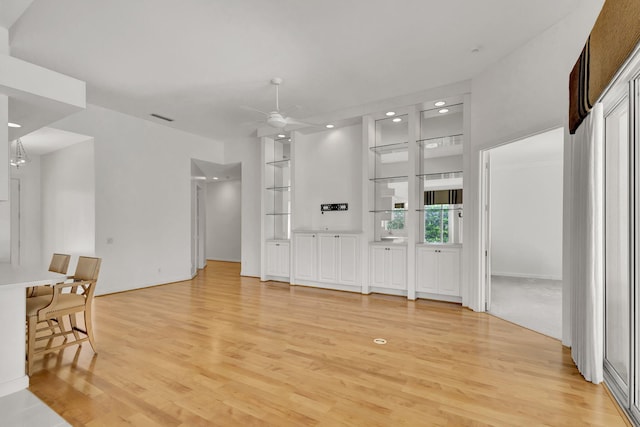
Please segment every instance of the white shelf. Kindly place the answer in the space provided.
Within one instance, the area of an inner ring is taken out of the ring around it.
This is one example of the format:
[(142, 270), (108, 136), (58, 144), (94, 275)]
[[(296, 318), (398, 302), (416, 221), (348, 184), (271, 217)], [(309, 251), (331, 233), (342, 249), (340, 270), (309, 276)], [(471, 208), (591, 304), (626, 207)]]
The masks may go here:
[(275, 186), (273, 187), (267, 187), (266, 190), (283, 192), (287, 192), (290, 191), (290, 186)]
[(290, 165), (290, 159), (285, 159), (283, 160), (274, 161), (270, 162), (266, 162), (266, 165), (270, 165), (274, 167), (280, 168), (289, 167)]
[(408, 150), (408, 142), (402, 142), (398, 143), (369, 147), (371, 151), (377, 154), (384, 154), (398, 152), (404, 152)]
[(381, 177), (371, 178), (370, 181), (377, 183), (387, 183), (400, 182), (404, 182), (408, 181), (408, 176), (395, 176), (391, 177)]

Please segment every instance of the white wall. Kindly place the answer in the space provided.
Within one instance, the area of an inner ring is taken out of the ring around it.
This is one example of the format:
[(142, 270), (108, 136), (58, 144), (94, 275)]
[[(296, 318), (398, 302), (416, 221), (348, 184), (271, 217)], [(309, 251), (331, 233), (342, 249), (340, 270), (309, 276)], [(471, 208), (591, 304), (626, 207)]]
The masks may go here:
[(564, 129), (559, 129), (532, 137), (491, 150), (491, 250), (492, 274), (519, 277), (526, 277), (562, 280), (562, 215), (563, 149)]
[(8, 96), (0, 93), (0, 126), (0, 152), (0, 201), (7, 200), (9, 199), (9, 171), (10, 149), (9, 134), (7, 125), (8, 121)]
[(208, 183), (206, 187), (206, 257), (210, 260), (241, 262), (241, 180), (232, 180), (212, 183)]
[(96, 214), (95, 208), (96, 202), (94, 140), (89, 140), (41, 156), (42, 200), (41, 204), (42, 220), (42, 261), (47, 267), (53, 253), (67, 253), (72, 255), (69, 271), (74, 270), (78, 255), (95, 256)]
[[(96, 255), (103, 258), (97, 294), (103, 294), (187, 279), (191, 276), (191, 159), (195, 158), (222, 163), (224, 145), (215, 141), (89, 104), (87, 109), (55, 123), (53, 127), (94, 137), (95, 162), (96, 226)], [(78, 165), (77, 172), (82, 174), (82, 166)]]
[(480, 151), (529, 136), (536, 133), (565, 125), (568, 115), (568, 76), (585, 43), (587, 37), (603, 4), (603, 0), (584, 0), (574, 12), (503, 59), (472, 79), (470, 149), (465, 158), (465, 217), (463, 260), (463, 303), (476, 311), (484, 308), (484, 290), (479, 287), (481, 252), (480, 247), (480, 210), (479, 201), (481, 176), (480, 163)]
[[(293, 212), (294, 229), (313, 230), (349, 230), (358, 231), (362, 230), (362, 181), (362, 125), (349, 126), (306, 135), (298, 133), (295, 139), (295, 169), (294, 188), (295, 204)], [(345, 203), (349, 204), (347, 212), (340, 211), (321, 213), (319, 205), (329, 203)]]
[(235, 163), (241, 163), (242, 172), (241, 185), (241, 207), (242, 211), (241, 220), (241, 275), (246, 276), (260, 277), (261, 249), (261, 223), (260, 208), (261, 204), (260, 145), (258, 138), (247, 138), (234, 140), (225, 142), (224, 151), (224, 159), (226, 164)]
[(42, 220), (41, 197), (41, 156), (28, 154), (32, 161), (18, 169), (11, 167), (11, 177), (16, 178), (20, 180), (20, 264), (36, 266), (40, 267), (45, 264), (48, 268), (48, 260), (42, 260)]

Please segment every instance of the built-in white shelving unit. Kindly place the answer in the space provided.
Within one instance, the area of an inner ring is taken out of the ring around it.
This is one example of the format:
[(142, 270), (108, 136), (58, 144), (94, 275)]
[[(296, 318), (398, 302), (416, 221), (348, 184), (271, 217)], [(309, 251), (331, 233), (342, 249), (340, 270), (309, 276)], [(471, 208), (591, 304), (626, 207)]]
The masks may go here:
[(263, 250), (261, 276), (261, 280), (272, 280), (289, 281), (290, 273), (290, 245), (291, 223), (292, 154), (293, 150), (291, 136), (271, 138), (267, 137), (262, 138), (262, 180), (263, 194), (262, 199), (263, 221), (262, 232), (263, 236)]
[[(366, 293), (381, 293), (404, 296), (410, 299), (425, 298), (461, 302), (464, 152), (465, 140), (463, 95), (443, 100), (443, 106), (428, 102), (362, 116), (360, 125), (351, 122), (343, 133), (339, 126), (330, 130), (321, 129), (293, 132), (285, 138), (262, 138), (263, 198), (263, 248), (262, 280), (287, 280), (290, 284)], [(349, 206), (343, 212), (327, 210), (322, 206)], [(353, 178), (362, 176), (361, 186), (353, 186)], [(356, 134), (361, 141), (348, 139)]]
[(417, 207), (419, 228), (415, 251), (416, 297), (433, 298), (459, 302), (461, 298), (460, 290), (463, 206), (463, 148), (464, 136), (463, 103), (455, 103), (442, 106), (429, 105), (419, 112), (419, 138), (416, 142), (418, 147), (418, 164), (416, 177), (419, 203)]
[(364, 293), (375, 292), (400, 295), (407, 295), (407, 246), (409, 239), (409, 219), (411, 200), (409, 188), (410, 184), (409, 162), (410, 158), (410, 124), (412, 117), (409, 110), (391, 115), (382, 113), (368, 117), (370, 131), (364, 136), (364, 143), (368, 148), (369, 199), (368, 203), (370, 215), (367, 224), (369, 229), (368, 262), (368, 280), (363, 288)]

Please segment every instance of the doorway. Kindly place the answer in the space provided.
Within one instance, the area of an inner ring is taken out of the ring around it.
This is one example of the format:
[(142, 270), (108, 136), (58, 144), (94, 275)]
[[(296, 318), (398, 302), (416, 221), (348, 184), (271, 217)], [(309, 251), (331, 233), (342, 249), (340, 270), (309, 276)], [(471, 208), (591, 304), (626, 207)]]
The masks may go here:
[(564, 129), (559, 128), (487, 150), (483, 154), (485, 169), (482, 191), (484, 211), (483, 230), (482, 234), (485, 248), (486, 311), (496, 316), (557, 339), (562, 339), (562, 230)]
[(208, 260), (235, 262), (240, 262), (241, 256), (241, 167), (241, 163), (225, 164), (219, 164), (192, 158), (193, 202), (192, 275), (196, 274), (198, 269), (204, 268)]

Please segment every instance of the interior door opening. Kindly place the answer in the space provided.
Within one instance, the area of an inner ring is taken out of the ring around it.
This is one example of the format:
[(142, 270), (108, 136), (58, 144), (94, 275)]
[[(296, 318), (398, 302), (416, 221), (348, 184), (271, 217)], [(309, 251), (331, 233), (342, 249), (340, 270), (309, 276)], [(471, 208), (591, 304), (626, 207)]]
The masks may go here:
[(557, 339), (562, 339), (562, 245), (563, 161), (564, 129), (559, 128), (488, 150), (483, 155), (482, 205), (483, 209), (482, 233), (483, 247), (483, 269), (487, 312), (496, 316)]
[(241, 263), (241, 202), (242, 168), (240, 163), (226, 164), (219, 164), (206, 161), (193, 159), (192, 164), (193, 196), (192, 207), (193, 211), (192, 220), (192, 243), (193, 247), (192, 260), (192, 275), (196, 274), (198, 269), (205, 268), (208, 260)]

